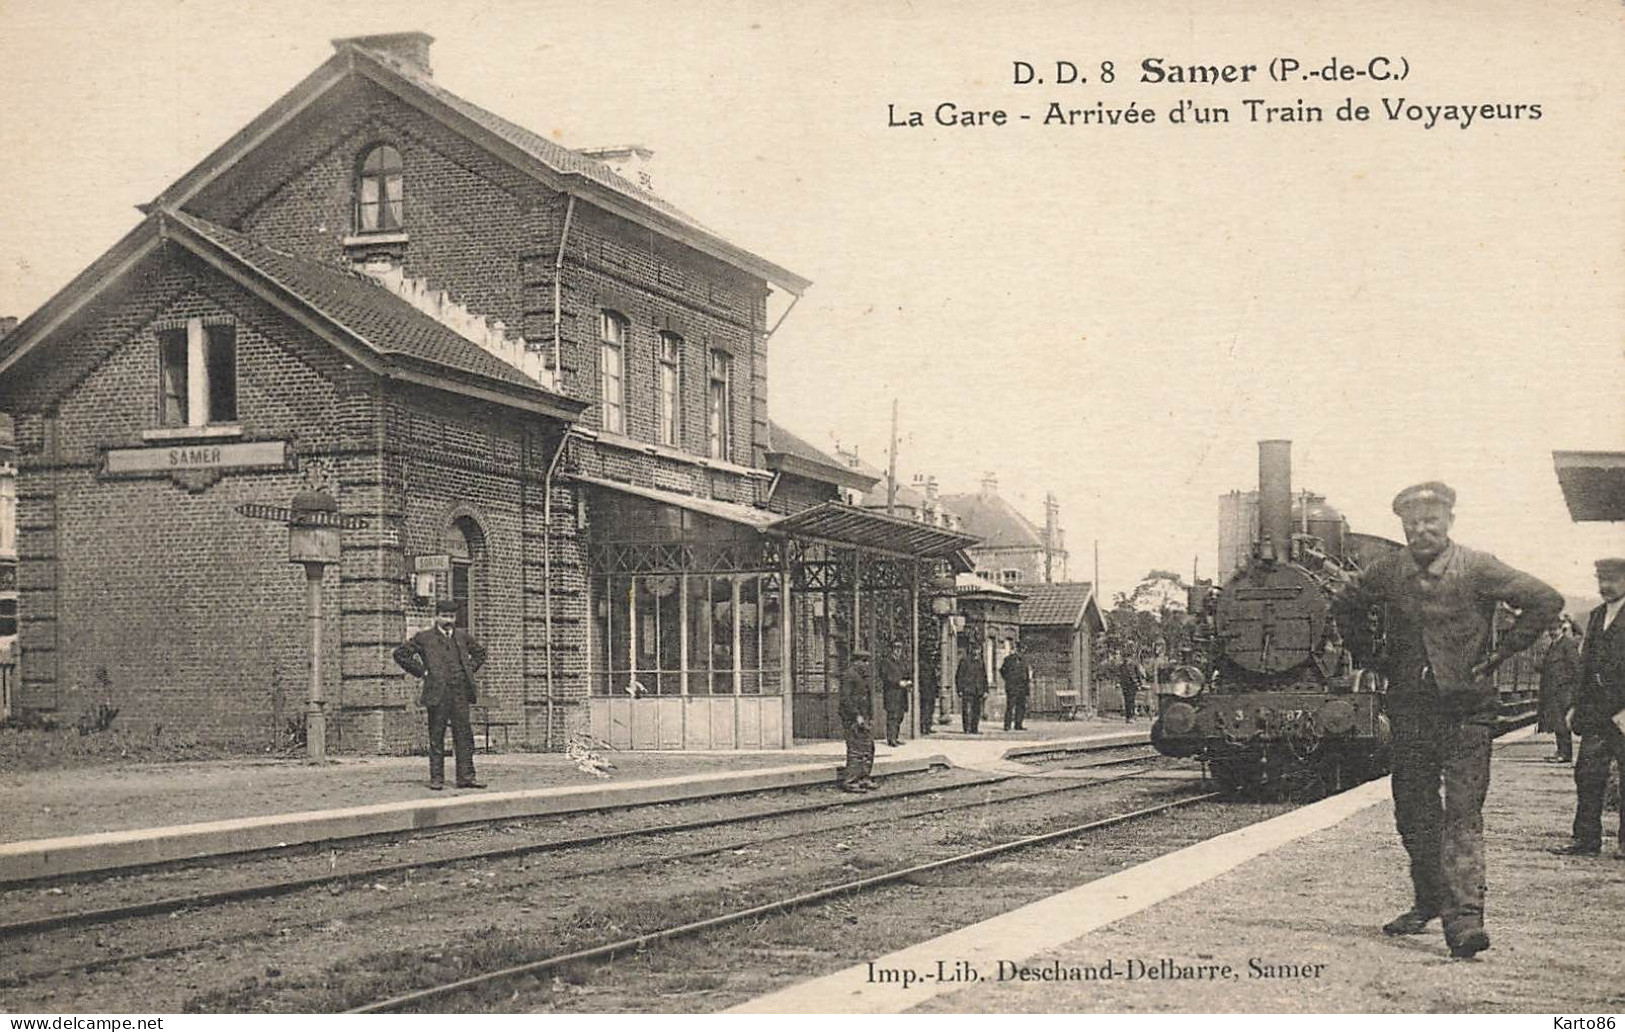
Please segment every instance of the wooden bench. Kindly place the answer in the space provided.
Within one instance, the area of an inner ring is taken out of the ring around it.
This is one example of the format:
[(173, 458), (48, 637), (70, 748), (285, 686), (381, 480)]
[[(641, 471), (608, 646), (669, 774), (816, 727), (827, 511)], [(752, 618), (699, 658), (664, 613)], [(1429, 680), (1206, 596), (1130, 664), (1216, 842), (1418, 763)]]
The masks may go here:
[(493, 741), (493, 730), (500, 730), (503, 741), (502, 746), (505, 752), (509, 747), (509, 730), (518, 725), (518, 721), (492, 719), (490, 707), (474, 705), (471, 709), (471, 721), (477, 737), (475, 744), (477, 750), (489, 753), (495, 752)]
[(1055, 693), (1060, 720), (1074, 720), (1078, 718), (1079, 698), (1079, 692), (1071, 690), (1062, 690)]

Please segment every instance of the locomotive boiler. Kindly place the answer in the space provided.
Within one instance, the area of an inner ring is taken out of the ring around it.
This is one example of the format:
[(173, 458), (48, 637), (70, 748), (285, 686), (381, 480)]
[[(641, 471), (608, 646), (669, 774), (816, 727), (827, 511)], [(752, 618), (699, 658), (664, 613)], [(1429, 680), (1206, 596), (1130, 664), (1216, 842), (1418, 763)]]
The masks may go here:
[(1401, 547), (1396, 541), (1349, 532), (1342, 516), (1331, 507), (1305, 496), (1294, 513), (1289, 440), (1259, 442), (1258, 530), (1247, 558), (1227, 582), (1192, 599), (1195, 649), (1187, 664), (1177, 668), (1158, 699), (1151, 741), (1163, 755), (1200, 758), (1223, 790), (1334, 791), (1386, 772), (1390, 728), (1385, 712), (1385, 681), (1372, 667), (1382, 640), (1381, 614), (1374, 612), (1340, 624), (1332, 606), (1337, 588), (1384, 552)]

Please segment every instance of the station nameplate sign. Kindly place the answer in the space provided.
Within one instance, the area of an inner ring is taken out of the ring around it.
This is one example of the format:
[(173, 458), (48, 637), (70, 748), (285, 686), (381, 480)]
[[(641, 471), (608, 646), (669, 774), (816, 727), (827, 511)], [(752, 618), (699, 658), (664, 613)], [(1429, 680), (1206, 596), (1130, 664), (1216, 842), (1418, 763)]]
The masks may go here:
[(421, 573), (446, 573), (450, 571), (450, 556), (446, 554), (417, 555), (414, 560), (414, 572)]
[(148, 473), (171, 473), (192, 470), (239, 468), (285, 467), (288, 461), (286, 444), (282, 441), (260, 442), (194, 443), (144, 448), (110, 449), (105, 452), (104, 472), (110, 475), (124, 475)]

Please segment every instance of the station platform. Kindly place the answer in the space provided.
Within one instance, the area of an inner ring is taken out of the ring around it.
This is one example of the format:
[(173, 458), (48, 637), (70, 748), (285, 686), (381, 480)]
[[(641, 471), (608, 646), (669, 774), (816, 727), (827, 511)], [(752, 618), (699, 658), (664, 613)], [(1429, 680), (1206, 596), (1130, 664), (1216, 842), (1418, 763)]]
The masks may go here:
[[(1625, 1004), (1625, 985), (1618, 980), (1618, 918), (1625, 910), (1625, 860), (1616, 859), (1616, 814), (1604, 815), (1608, 834), (1602, 857), (1559, 857), (1548, 851), (1568, 841), (1575, 796), (1570, 766), (1548, 762), (1553, 738), (1523, 729), (1497, 742), (1485, 815), (1490, 949), (1471, 961), (1450, 960), (1438, 922), (1415, 937), (1385, 937), (1380, 926), (1412, 901), (1405, 854), (1394, 828), (1387, 778), (906, 949), (748, 1002), (735, 1010), (755, 1012), (1178, 1012), (1488, 1012), (1588, 1014), (1619, 1012)], [(919, 979), (880, 981), (875, 972), (914, 971)]]
[[(785, 750), (713, 752), (601, 752), (615, 768), (600, 778), (561, 753), (478, 754), (475, 762), (484, 790), (428, 791), (426, 757), (337, 757), (320, 766), (293, 760), (226, 760), (7, 772), (0, 803), (0, 884), (66, 876), (140, 864), (153, 864), (488, 820), (516, 819), (831, 783), (845, 753), (841, 741), (816, 741)], [(877, 742), (877, 778), (949, 766), (1010, 774), (1024, 769), (1005, 754), (1035, 749), (1050, 751), (1146, 739), (1146, 725), (1107, 721), (1031, 722), (1028, 732), (987, 731), (980, 735), (932, 734), (893, 748)]]

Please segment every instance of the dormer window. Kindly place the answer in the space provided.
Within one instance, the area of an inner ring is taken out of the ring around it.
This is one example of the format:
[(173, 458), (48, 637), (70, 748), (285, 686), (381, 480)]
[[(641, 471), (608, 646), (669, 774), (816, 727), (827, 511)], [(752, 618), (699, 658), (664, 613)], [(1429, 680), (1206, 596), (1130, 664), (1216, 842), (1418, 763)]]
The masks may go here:
[(400, 152), (391, 145), (378, 145), (368, 151), (359, 166), (356, 193), (356, 229), (361, 233), (399, 231), (403, 225), (403, 208), (402, 163)]

